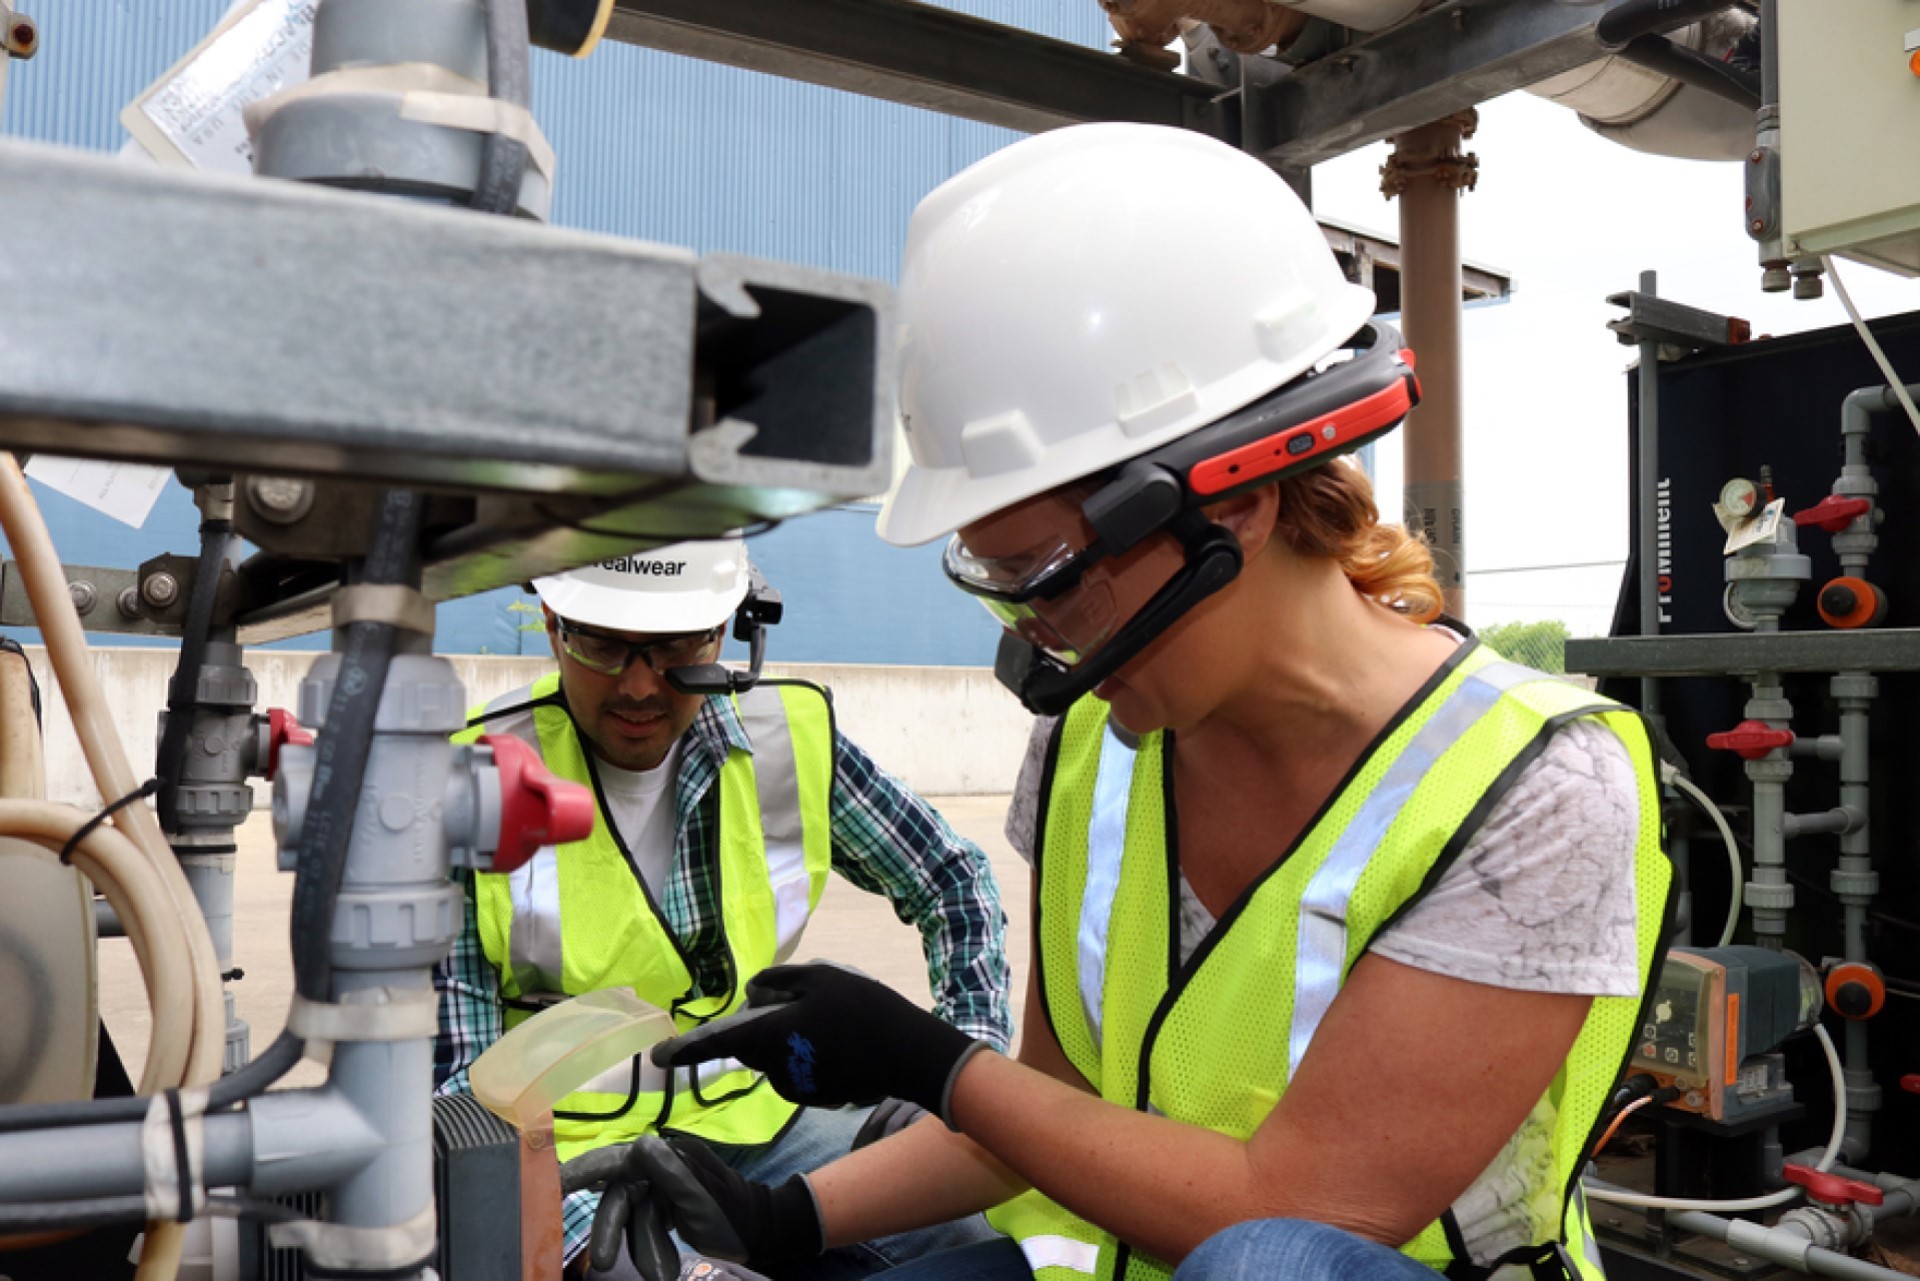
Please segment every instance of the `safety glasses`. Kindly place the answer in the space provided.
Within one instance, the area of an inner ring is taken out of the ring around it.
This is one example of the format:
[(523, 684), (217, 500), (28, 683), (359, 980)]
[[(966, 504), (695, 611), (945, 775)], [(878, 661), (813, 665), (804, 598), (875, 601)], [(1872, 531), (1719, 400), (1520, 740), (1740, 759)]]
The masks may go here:
[(635, 642), (580, 626), (565, 620), (555, 620), (563, 651), (573, 660), (589, 670), (611, 676), (621, 675), (636, 658), (643, 659), (655, 673), (664, 673), (674, 668), (704, 663), (722, 636), (724, 624), (703, 632), (674, 635), (643, 642)]
[(1074, 663), (1103, 643), (1112, 632), (1116, 616), (1110, 589), (1105, 582), (1087, 579), (1087, 571), (1109, 555), (1099, 543), (1075, 550), (1062, 538), (1051, 538), (1025, 552), (990, 558), (973, 553), (957, 533), (950, 541), (943, 557), (943, 570), (952, 582), (980, 602), (1000, 626), (1063, 662)]

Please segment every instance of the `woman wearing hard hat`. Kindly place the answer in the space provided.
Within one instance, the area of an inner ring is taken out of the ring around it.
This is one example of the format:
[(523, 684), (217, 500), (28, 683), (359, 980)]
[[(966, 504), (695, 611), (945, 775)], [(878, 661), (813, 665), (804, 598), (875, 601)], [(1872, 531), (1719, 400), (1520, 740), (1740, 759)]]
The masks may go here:
[(897, 1277), (1483, 1277), (1600, 1277), (1578, 1181), (1594, 1125), (1630, 1050), (1669, 892), (1649, 739), (1638, 716), (1581, 688), (1504, 661), (1442, 618), (1425, 547), (1378, 520), (1367, 479), (1342, 454), (1397, 425), (1418, 396), (1410, 356), (1338, 269), (1311, 215), (1269, 169), (1222, 144), (1173, 129), (1095, 124), (1020, 141), (950, 180), (915, 212), (903, 274), (903, 415), (914, 458), (879, 519), (882, 536), (904, 546), (950, 535), (945, 572), (1005, 625), (999, 674), (1042, 719), (1009, 832), (1033, 863), (1036, 947), (1020, 1055), (995, 1054), (870, 980), (821, 966), (769, 970), (752, 985), (754, 1011), (655, 1048), (663, 1063), (735, 1055), (808, 1104), (908, 1098), (940, 1116), (811, 1175), (802, 1187), (757, 1188), (655, 1139), (635, 1156), (672, 1221), (698, 1247), (722, 1225), (735, 1252), (763, 1271), (834, 1245), (988, 1206), (1008, 1239), (899, 1268)]

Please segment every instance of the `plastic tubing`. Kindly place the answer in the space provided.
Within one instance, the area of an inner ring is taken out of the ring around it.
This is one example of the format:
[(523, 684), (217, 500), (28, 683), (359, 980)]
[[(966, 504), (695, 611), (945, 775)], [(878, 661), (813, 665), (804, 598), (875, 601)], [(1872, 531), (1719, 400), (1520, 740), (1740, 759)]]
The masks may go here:
[[(1585, 1194), (1592, 1200), (1641, 1208), (1735, 1213), (1769, 1208), (1784, 1204), (1801, 1195), (1803, 1188), (1792, 1186), (1761, 1196), (1723, 1200), (1703, 1200), (1663, 1197), (1626, 1191), (1588, 1181), (1585, 1186)], [(1815, 1168), (1823, 1172), (1829, 1170), (1837, 1159), (1843, 1142), (1847, 1117), (1845, 1079), (1839, 1055), (1824, 1027), (1817, 1024), (1812, 1029), (1828, 1060), (1835, 1100), (1833, 1121), (1828, 1142)]]
[[(193, 995), (182, 922), (166, 909), (166, 895), (149, 863), (121, 832), (103, 825), (95, 828), (77, 846), (72, 860), (82, 873), (105, 894), (125, 927), (145, 979), (154, 1021), (152, 1041), (139, 1089), (145, 1095), (180, 1081), (186, 1068), (192, 1012), (188, 1005)], [(83, 812), (50, 802), (0, 799), (0, 832), (39, 845), (53, 858), (90, 817)]]
[(1731, 870), (1731, 892), (1728, 912), (1717, 946), (1730, 945), (1737, 927), (1742, 902), (1744, 871), (1735, 837), (1720, 808), (1700, 789), (1685, 776), (1676, 771), (1669, 776), (1671, 782), (1690, 797), (1709, 817), (1718, 829), (1727, 851)]
[[(52, 542), (17, 460), (9, 453), (0, 453), (0, 524), (20, 566), (27, 593), (90, 770), (104, 803), (131, 794), (138, 785), (110, 718), (107, 704), (87, 655), (84, 635)], [(190, 993), (189, 1045), (181, 1085), (205, 1084), (219, 1077), (224, 1050), (224, 997), (212, 940), (185, 877), (149, 808), (136, 802), (118, 813), (132, 844), (157, 874), (162, 890), (153, 910), (169, 910), (181, 922)], [(149, 1222), (136, 1281), (166, 1281), (177, 1274), (184, 1237), (184, 1224)]]

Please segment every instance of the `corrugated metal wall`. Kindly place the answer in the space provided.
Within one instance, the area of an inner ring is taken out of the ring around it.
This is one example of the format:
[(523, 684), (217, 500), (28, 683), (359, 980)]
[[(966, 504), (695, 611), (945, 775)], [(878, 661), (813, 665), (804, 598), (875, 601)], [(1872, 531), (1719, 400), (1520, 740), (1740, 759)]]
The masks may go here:
[[(609, 43), (583, 62), (537, 53), (534, 110), (559, 157), (554, 223), (617, 235), (784, 260), (893, 280), (911, 208), (938, 182), (1018, 135), (1002, 130), (749, 72)], [(922, 664), (990, 663), (995, 631), (982, 612), (939, 579), (936, 549), (893, 550), (873, 535), (871, 509), (855, 508), (804, 518), (756, 540), (754, 556), (787, 600), (787, 619), (775, 633), (773, 655), (781, 661)], [(229, 6), (226, 0), (15, 0), (41, 26), (43, 50), (33, 62), (16, 65), (8, 79), (0, 132), (71, 146), (114, 151), (125, 138), (116, 116), (123, 105), (212, 28)], [(131, 566), (161, 551), (191, 552), (197, 516), (184, 490), (169, 491), (139, 534), (43, 489), (43, 505), (63, 558), (72, 563)], [(514, 653), (543, 643), (509, 591), (442, 606), (438, 647), (448, 652)], [(1083, 44), (1103, 46), (1110, 33), (1096, 0), (966, 0), (946, 6)]]

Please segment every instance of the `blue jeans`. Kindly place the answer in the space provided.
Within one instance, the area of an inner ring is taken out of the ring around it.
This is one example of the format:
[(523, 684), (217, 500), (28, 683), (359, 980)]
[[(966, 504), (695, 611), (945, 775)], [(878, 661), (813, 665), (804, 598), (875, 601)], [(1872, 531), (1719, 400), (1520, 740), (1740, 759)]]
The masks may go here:
[[(824, 1109), (802, 1108), (786, 1131), (770, 1144), (755, 1145), (708, 1144), (711, 1150), (732, 1169), (757, 1182), (777, 1185), (797, 1173), (808, 1173), (846, 1154), (871, 1108)], [(852, 1281), (886, 1271), (922, 1255), (948, 1251), (982, 1241), (1002, 1241), (978, 1213), (961, 1220), (828, 1251), (817, 1260), (782, 1266), (777, 1281)], [(591, 1274), (597, 1278), (619, 1281), (638, 1276), (623, 1250), (619, 1265), (612, 1272)]]
[[(1174, 1281), (1434, 1281), (1439, 1274), (1395, 1250), (1316, 1222), (1276, 1219), (1243, 1223), (1219, 1232), (1190, 1254), (1174, 1274)], [(885, 1274), (890, 1281), (1031, 1281), (1032, 1274), (1019, 1250), (1010, 1240), (1002, 1239), (924, 1257)]]
[(1285, 1219), (1248, 1221), (1220, 1231), (1187, 1256), (1174, 1275), (1174, 1281), (1248, 1281), (1255, 1278), (1286, 1278), (1290, 1281), (1435, 1281), (1438, 1273), (1397, 1250), (1317, 1222)]

